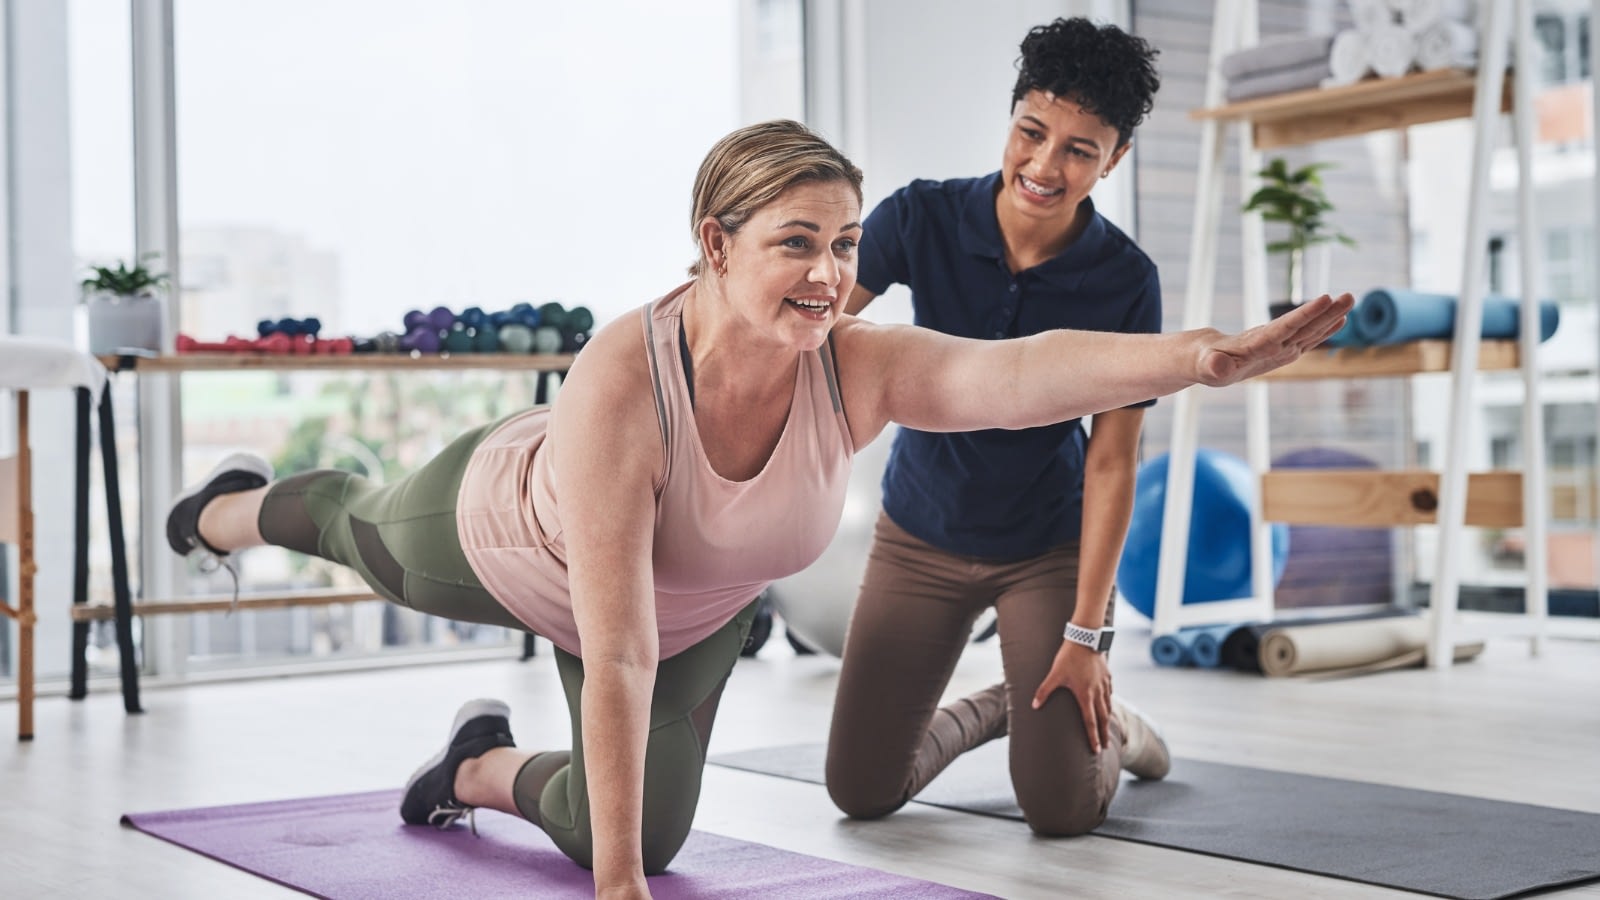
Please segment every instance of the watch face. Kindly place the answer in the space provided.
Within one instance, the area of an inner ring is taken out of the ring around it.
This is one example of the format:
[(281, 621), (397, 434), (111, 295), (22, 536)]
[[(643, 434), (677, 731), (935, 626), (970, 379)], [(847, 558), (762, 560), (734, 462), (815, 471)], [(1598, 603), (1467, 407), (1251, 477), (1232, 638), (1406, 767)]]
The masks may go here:
[(1098, 651), (1103, 653), (1109, 650), (1113, 641), (1114, 633), (1113, 629), (1109, 628), (1104, 628), (1101, 633), (1099, 642)]

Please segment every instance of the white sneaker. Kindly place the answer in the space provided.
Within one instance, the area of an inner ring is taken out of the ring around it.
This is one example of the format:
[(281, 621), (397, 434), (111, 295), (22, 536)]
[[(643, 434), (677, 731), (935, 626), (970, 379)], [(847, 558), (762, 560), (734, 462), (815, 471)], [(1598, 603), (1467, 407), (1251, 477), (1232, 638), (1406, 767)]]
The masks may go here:
[(1171, 766), (1170, 752), (1160, 730), (1151, 719), (1118, 695), (1112, 695), (1112, 714), (1120, 726), (1124, 737), (1121, 759), (1121, 767), (1142, 780), (1161, 780), (1169, 773)]

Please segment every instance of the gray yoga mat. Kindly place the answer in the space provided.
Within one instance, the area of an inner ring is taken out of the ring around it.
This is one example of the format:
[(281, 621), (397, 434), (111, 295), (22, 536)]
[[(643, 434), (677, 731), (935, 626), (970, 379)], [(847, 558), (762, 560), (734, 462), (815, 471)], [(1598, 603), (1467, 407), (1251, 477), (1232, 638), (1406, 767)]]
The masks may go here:
[[(1534, 891), (1600, 880), (1600, 815), (1455, 795), (1177, 758), (1168, 779), (1158, 782), (1124, 781), (1097, 835), (1453, 898), (1507, 898)], [(985, 815), (1022, 820), (1009, 782), (1006, 741), (999, 739), (961, 757), (918, 796), (917, 802)], [(822, 784), (824, 746), (810, 743), (712, 756), (711, 764)]]

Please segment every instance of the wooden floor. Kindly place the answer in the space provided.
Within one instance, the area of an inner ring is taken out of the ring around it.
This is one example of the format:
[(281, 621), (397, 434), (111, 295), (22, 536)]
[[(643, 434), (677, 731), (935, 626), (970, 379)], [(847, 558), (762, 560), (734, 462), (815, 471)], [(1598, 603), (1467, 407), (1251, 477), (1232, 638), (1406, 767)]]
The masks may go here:
[[(122, 813), (397, 787), (440, 744), (458, 703), (475, 696), (501, 696), (513, 704), (513, 730), (522, 746), (560, 745), (567, 740), (565, 714), (548, 654), (526, 664), (507, 660), (146, 690), (146, 714), (127, 717), (109, 688), (77, 704), (55, 696), (39, 702), (35, 742), (0, 744), (0, 896), (20, 898), (249, 898), (295, 896), (290, 891), (118, 825)], [(1149, 663), (1142, 636), (1126, 632), (1113, 665), (1118, 690), (1160, 720), (1180, 756), (1600, 812), (1600, 643), (1557, 641), (1537, 660), (1518, 642), (1495, 643), (1479, 661), (1447, 672), (1408, 671), (1333, 682), (1270, 680), (1226, 673), (1158, 670)], [(843, 821), (820, 787), (710, 767), (697, 828), (1014, 898), (1105, 897), (1399, 897), (1399, 892), (1104, 838), (1037, 840), (1019, 823), (914, 805), (882, 822)], [(757, 659), (742, 661), (729, 686), (713, 740), (713, 752), (823, 739), (837, 670), (835, 659), (793, 656), (777, 639)], [(999, 663), (992, 642), (969, 650), (951, 691), (971, 690), (994, 680)], [(1560, 897), (1600, 897), (1600, 885), (1560, 893)], [(16, 710), (5, 702), (0, 717), (9, 729)]]

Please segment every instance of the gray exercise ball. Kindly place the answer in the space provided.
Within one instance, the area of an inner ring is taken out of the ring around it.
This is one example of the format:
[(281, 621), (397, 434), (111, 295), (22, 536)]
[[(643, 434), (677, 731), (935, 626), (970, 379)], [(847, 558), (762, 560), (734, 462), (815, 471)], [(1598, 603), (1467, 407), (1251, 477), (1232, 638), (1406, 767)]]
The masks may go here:
[(896, 427), (892, 426), (855, 456), (839, 528), (823, 554), (808, 569), (773, 584), (770, 595), (775, 609), (793, 636), (812, 649), (841, 657), (847, 628), (855, 604), (871, 546), (875, 524), (881, 510), (881, 480)]

